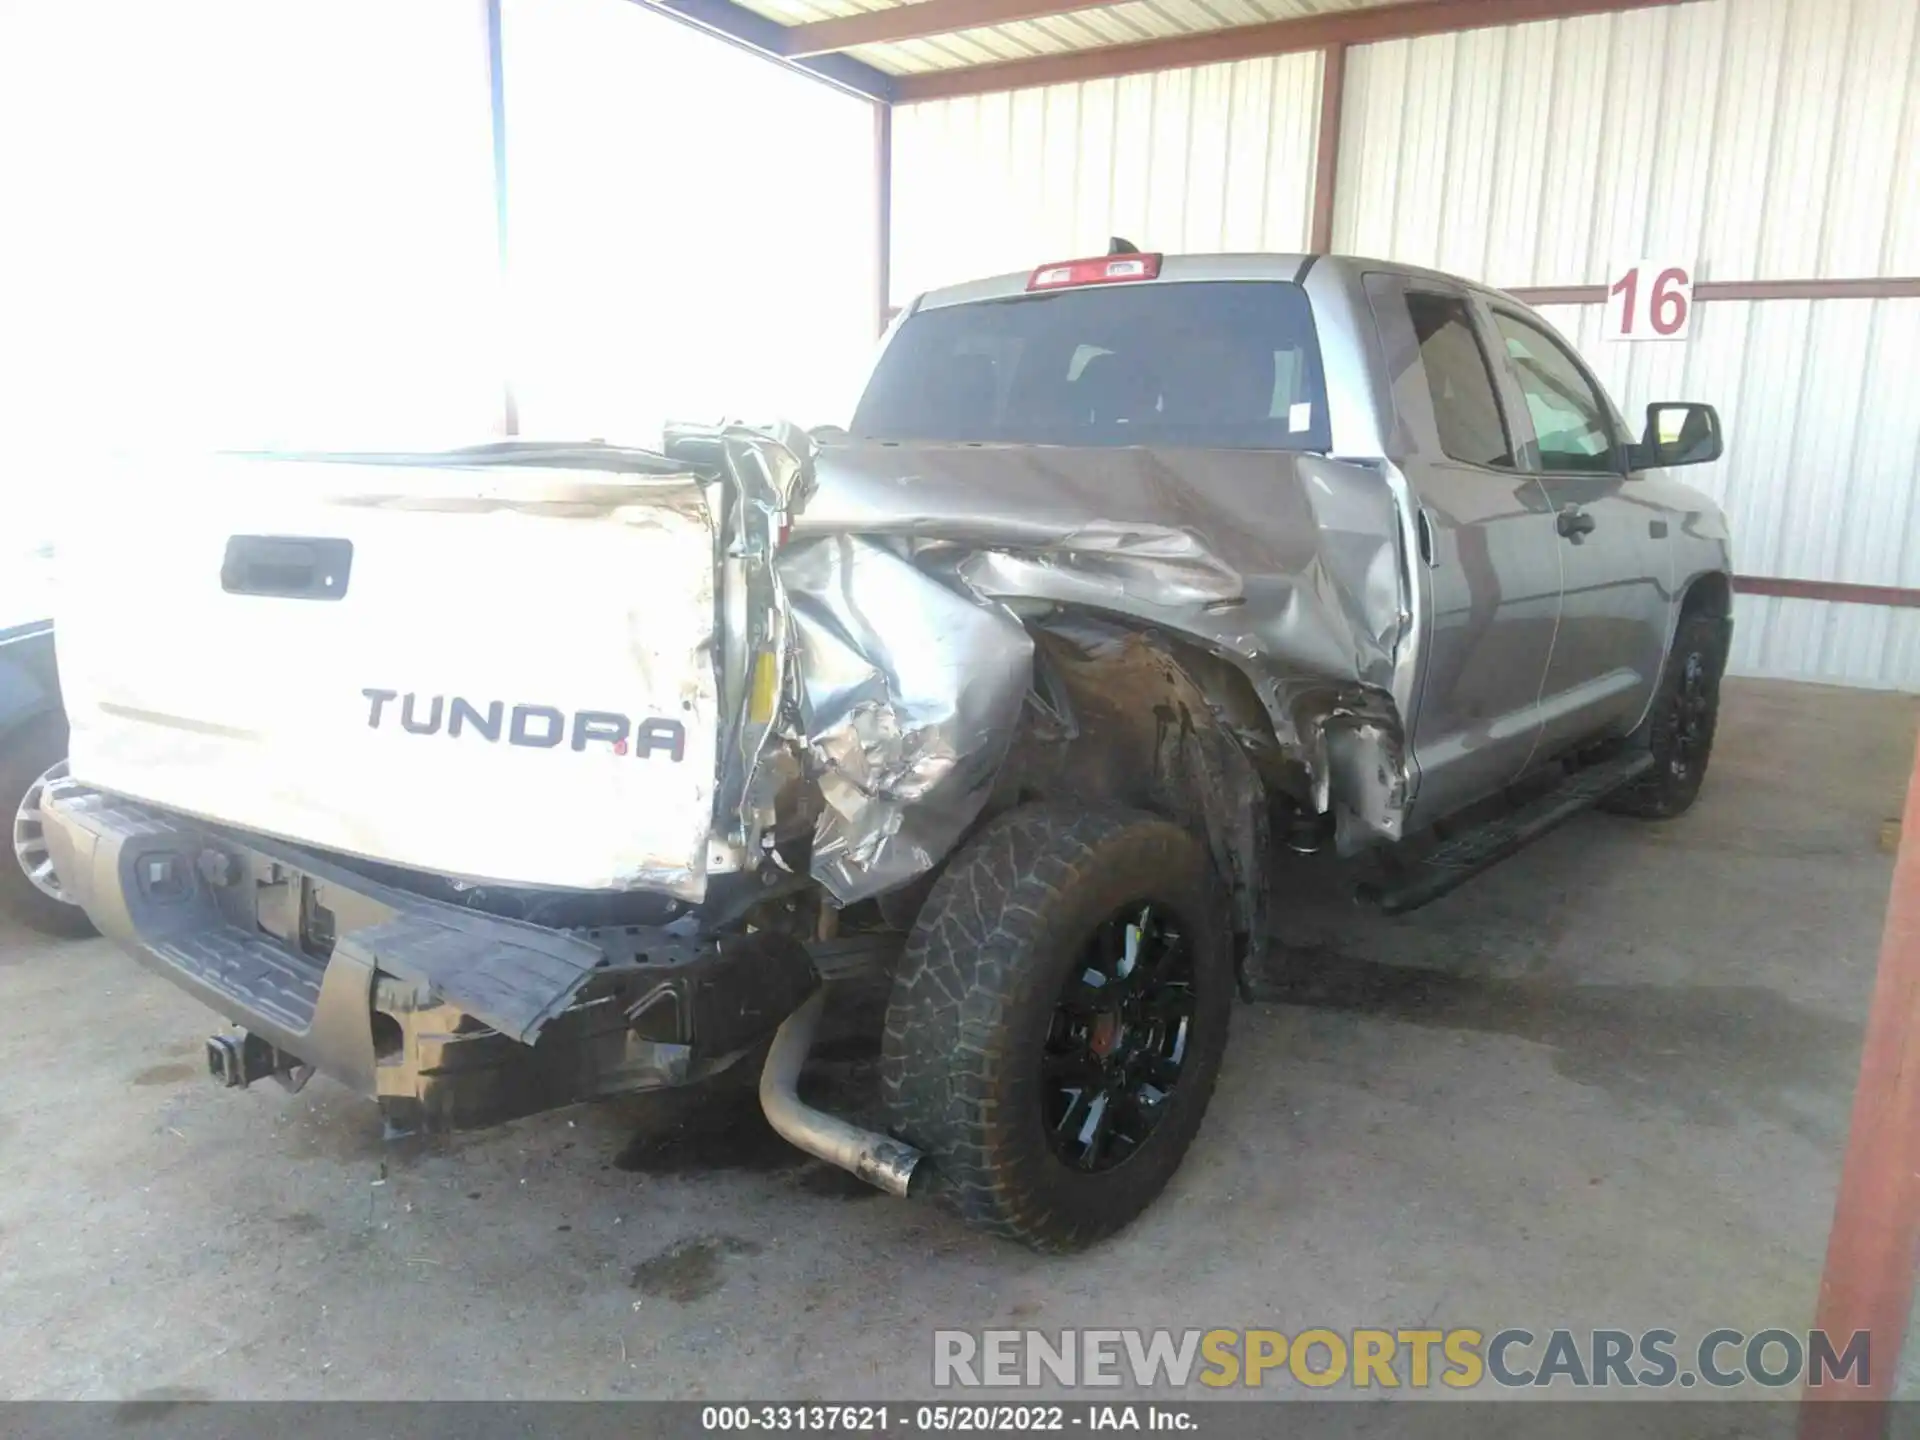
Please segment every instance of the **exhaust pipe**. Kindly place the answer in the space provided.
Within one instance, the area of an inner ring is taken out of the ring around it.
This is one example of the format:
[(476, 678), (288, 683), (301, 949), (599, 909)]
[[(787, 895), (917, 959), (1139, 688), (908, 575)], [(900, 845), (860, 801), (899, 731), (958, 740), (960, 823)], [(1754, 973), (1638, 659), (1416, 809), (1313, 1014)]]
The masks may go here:
[(797, 1080), (812, 1045), (825, 1000), (825, 989), (820, 987), (782, 1024), (775, 1036), (760, 1077), (759, 1096), (764, 1115), (777, 1133), (795, 1147), (844, 1169), (891, 1195), (906, 1197), (921, 1153), (907, 1144), (857, 1126), (804, 1104), (797, 1096)]

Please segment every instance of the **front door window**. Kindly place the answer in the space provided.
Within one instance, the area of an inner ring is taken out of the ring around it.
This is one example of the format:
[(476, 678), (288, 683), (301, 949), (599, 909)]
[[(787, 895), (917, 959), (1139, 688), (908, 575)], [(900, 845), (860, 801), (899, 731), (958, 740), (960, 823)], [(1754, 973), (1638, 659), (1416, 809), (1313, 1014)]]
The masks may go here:
[(1507, 352), (1507, 357), (1526, 401), (1536, 434), (1540, 468), (1548, 472), (1605, 473), (1619, 471), (1619, 450), (1609, 409), (1567, 350), (1539, 327), (1500, 310), (1492, 316)]

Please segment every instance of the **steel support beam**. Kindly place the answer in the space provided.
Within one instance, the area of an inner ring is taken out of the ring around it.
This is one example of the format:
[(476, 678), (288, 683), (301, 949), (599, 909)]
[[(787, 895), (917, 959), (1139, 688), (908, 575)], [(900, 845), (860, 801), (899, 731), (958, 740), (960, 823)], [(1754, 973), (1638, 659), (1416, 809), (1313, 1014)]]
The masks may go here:
[(1760, 577), (1736, 575), (1732, 583), (1736, 593), (1903, 609), (1920, 609), (1920, 590), (1901, 587), (1777, 577)]
[(876, 259), (878, 331), (884, 332), (891, 319), (891, 222), (892, 108), (884, 103), (874, 106), (874, 135), (877, 211), (877, 250)]
[(1358, 44), (1685, 3), (1681, 0), (1399, 0), (1389, 4), (1102, 47), (897, 77), (896, 100), (909, 102), (1097, 79)]
[(1314, 254), (1327, 254), (1332, 250), (1344, 97), (1346, 44), (1334, 44), (1323, 52), (1320, 106), (1316, 143), (1316, 162), (1308, 249)]
[[(1694, 302), (1920, 298), (1920, 275), (1829, 279), (1796, 279), (1721, 281), (1701, 280), (1694, 283)], [(1607, 285), (1599, 284), (1525, 287), (1506, 287), (1508, 293), (1531, 306), (1605, 304), (1608, 297)]]
[(511, 439), (520, 433), (517, 399), (508, 360), (510, 348), (506, 342), (508, 304), (509, 229), (507, 143), (501, 0), (485, 0), (489, 77), (492, 157), (498, 275), (500, 292), (503, 434)]
[(784, 51), (791, 29), (729, 0), (632, 0), (659, 13), (691, 25), (738, 46), (848, 92), (886, 105), (896, 100), (896, 78), (846, 55), (828, 54), (812, 58), (791, 57)]
[(796, 57), (843, 51), (862, 45), (895, 42), (1056, 15), (1113, 4), (1115, 0), (920, 0), (885, 9), (795, 25), (788, 30), (785, 54)]
[[(1892, 1395), (1912, 1302), (1916, 1260), (1920, 1258), (1920, 758), (1918, 754), (1907, 794), (1874, 991), (1870, 1003), (1856, 1092), (1814, 1323), (1838, 1354), (1856, 1333), (1867, 1332), (1869, 1372), (1804, 1388), (1805, 1400), (1887, 1401)], [(1887, 1435), (1888, 1416), (1879, 1405), (1806, 1404), (1802, 1406), (1799, 1431), (1804, 1440)]]

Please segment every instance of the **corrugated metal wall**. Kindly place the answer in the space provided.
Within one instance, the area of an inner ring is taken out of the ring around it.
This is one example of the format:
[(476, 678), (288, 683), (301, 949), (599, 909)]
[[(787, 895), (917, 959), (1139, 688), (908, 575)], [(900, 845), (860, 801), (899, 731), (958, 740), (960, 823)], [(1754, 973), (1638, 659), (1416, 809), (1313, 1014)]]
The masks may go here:
[(1104, 250), (1109, 235), (1123, 235), (1145, 247), (1177, 251), (1292, 251), (1307, 243), (1319, 102), (1319, 56), (1304, 54), (898, 107), (893, 120), (893, 304), (940, 285)]
[[(1335, 232), (1337, 248), (1431, 265), (1508, 286), (1592, 284), (1642, 256), (1686, 258), (1707, 281), (1920, 275), (1920, 7), (1911, 0), (1715, 0), (1711, 2), (1364, 47), (1350, 54)], [(1655, 398), (1703, 399), (1720, 407), (1731, 437), (1727, 459), (1693, 475), (1727, 507), (1743, 574), (1920, 587), (1920, 300), (1711, 302), (1698, 307), (1687, 343), (1603, 342), (1598, 305), (1548, 312), (1590, 358), (1630, 417)], [(1920, 689), (1920, 611), (1742, 596), (1734, 662), (1739, 671)]]
[(1359, 47), (1349, 55), (1335, 239), (1340, 250), (1424, 263), (1512, 286), (1587, 283), (1605, 279), (1614, 263), (1656, 253), (1691, 257), (1705, 280), (1920, 274), (1920, 104), (1916, 92), (1915, 0), (1714, 0), (1700, 3)]

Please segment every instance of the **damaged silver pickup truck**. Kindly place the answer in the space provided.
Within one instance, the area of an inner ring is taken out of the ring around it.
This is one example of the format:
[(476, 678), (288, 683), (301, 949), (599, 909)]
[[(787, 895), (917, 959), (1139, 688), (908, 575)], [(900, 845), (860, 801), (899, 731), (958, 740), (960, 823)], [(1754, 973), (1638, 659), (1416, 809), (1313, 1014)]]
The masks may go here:
[[(216, 1079), (301, 1084), (316, 1070), (375, 1099), (397, 1129), (466, 1127), (597, 1096), (693, 1083), (743, 1061), (760, 1064), (762, 1105), (786, 1138), (900, 1195), (931, 1171), (972, 1224), (1044, 1248), (1075, 1248), (1127, 1224), (1163, 1188), (1199, 1127), (1221, 1064), (1232, 1002), (1267, 943), (1269, 844), (1379, 853), (1373, 904), (1411, 909), (1589, 804), (1654, 818), (1685, 810), (1704, 776), (1731, 622), (1728, 535), (1716, 505), (1664, 473), (1720, 455), (1719, 421), (1705, 405), (1655, 405), (1635, 438), (1583, 362), (1543, 320), (1503, 294), (1436, 273), (1338, 257), (1155, 255), (1117, 252), (925, 295), (895, 321), (848, 431), (679, 429), (659, 451), (518, 442), (438, 455), (226, 457), (134, 487), (108, 526), (69, 537), (56, 623), (73, 771), (43, 802), (58, 875), (103, 931), (242, 1028), (208, 1042)], [(878, 966), (892, 975), (880, 1064), (887, 1134), (808, 1108), (795, 1093), (828, 983)]]

